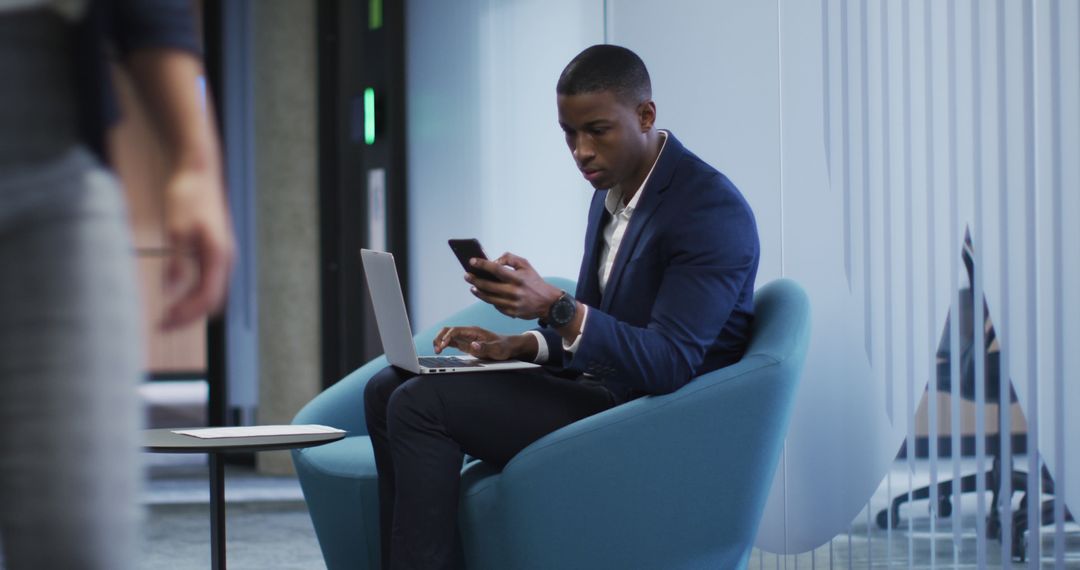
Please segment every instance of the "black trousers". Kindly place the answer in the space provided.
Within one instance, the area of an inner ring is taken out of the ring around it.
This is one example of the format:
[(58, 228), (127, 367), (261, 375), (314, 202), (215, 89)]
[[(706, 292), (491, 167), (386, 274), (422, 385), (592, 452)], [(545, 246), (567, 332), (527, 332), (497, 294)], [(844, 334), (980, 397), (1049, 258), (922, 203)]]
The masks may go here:
[(561, 378), (542, 369), (416, 376), (389, 366), (374, 376), (365, 387), (365, 412), (378, 472), (382, 569), (451, 569), (457, 564), (457, 521), (460, 474), (464, 453), (501, 467), (526, 446), (552, 431), (621, 403), (610, 391), (594, 381)]

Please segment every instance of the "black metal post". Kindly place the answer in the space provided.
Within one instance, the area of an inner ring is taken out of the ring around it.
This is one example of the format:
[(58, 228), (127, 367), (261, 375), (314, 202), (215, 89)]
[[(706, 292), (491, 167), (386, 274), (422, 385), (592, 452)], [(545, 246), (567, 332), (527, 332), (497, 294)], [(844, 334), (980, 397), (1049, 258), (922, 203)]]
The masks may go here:
[(225, 513), (224, 481), (224, 464), (219, 453), (209, 453), (210, 498), (211, 520), (211, 570), (225, 570), (226, 566)]

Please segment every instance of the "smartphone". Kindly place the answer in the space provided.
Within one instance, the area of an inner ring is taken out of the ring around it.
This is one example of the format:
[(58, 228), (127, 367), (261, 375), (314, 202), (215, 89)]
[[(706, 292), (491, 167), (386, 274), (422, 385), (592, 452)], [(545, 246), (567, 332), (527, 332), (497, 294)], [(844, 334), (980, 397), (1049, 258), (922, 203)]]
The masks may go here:
[(458, 259), (464, 269), (468, 272), (482, 279), (496, 281), (501, 281), (497, 276), (485, 270), (471, 266), (468, 261), (472, 258), (488, 259), (481, 246), (478, 240), (472, 238), (468, 239), (452, 239), (448, 240), (448, 244)]

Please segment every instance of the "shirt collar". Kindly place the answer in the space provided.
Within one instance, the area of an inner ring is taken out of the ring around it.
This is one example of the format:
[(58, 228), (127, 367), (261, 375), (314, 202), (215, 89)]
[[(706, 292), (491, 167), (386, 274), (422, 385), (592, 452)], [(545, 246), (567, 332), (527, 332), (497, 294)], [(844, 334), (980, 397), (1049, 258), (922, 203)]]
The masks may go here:
[(668, 133), (664, 130), (659, 130), (662, 140), (661, 148), (647, 175), (630, 201), (624, 208), (622, 205), (622, 200), (623, 194), (610, 189), (605, 199), (605, 209), (613, 216), (625, 210), (627, 215), (631, 214), (637, 205), (652, 173), (662, 154), (668, 139)]

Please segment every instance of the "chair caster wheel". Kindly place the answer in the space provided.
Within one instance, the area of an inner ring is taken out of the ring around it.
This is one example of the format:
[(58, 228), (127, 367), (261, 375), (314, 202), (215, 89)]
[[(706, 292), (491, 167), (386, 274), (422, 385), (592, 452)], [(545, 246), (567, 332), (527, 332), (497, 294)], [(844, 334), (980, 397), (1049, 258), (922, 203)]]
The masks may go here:
[(989, 517), (986, 526), (986, 537), (989, 539), (1000, 539), (1001, 533), (1001, 524), (997, 517)]
[(888, 509), (884, 509), (879, 511), (876, 517), (876, 524), (880, 529), (885, 530), (888, 528)]
[(1015, 538), (1012, 544), (1012, 556), (1015, 562), (1025, 562), (1026, 556), (1026, 540), (1024, 536)]
[(1012, 550), (1012, 556), (1015, 561), (1024, 562), (1026, 557), (1028, 535), (1025, 531), (1026, 529), (1026, 525), (1017, 525), (1013, 527)]

